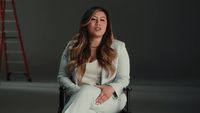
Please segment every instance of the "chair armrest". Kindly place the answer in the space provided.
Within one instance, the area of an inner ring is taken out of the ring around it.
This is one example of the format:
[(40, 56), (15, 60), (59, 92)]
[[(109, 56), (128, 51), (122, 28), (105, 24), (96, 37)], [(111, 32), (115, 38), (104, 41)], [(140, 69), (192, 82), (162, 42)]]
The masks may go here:
[(123, 89), (126, 93), (127, 90), (128, 92), (132, 91), (132, 87), (128, 86)]
[(67, 89), (63, 86), (60, 86), (59, 89), (61, 91), (63, 91)]
[(132, 91), (132, 87), (129, 86), (125, 88), (129, 91)]
[[(124, 112), (123, 110), (124, 113), (128, 113), (129, 109), (130, 99), (129, 100), (130, 94), (131, 90), (132, 92), (132, 87), (128, 86), (123, 89), (126, 94), (127, 98), (127, 102), (125, 108), (124, 110), (123, 108)], [(126, 111), (127, 112), (125, 112), (125, 111)]]
[(65, 92), (66, 88), (64, 86), (60, 86), (59, 89), (59, 100), (58, 113), (61, 113), (65, 103)]

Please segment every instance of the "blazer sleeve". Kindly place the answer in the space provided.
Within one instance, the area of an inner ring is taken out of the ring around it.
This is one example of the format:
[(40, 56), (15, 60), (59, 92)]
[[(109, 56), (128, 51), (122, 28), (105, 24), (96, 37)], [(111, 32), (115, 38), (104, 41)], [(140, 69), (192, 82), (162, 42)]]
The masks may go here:
[(108, 85), (112, 86), (115, 91), (116, 96), (119, 97), (119, 95), (123, 92), (123, 88), (127, 87), (130, 81), (130, 62), (128, 53), (125, 46), (125, 43), (121, 43), (121, 45), (120, 49), (118, 53), (119, 57), (118, 55), (118, 62), (117, 67), (116, 76), (113, 82), (112, 82)]
[(66, 88), (67, 94), (71, 95), (72, 94), (79, 90), (80, 89), (78, 85), (77, 85), (73, 82), (72, 81), (70, 78), (70, 77), (66, 72), (66, 68), (68, 57), (67, 59), (68, 55), (67, 56), (68, 49), (68, 45), (70, 44), (68, 44), (65, 49), (63, 53), (62, 54), (60, 63), (59, 70), (57, 78), (57, 80), (60, 86), (64, 86)]

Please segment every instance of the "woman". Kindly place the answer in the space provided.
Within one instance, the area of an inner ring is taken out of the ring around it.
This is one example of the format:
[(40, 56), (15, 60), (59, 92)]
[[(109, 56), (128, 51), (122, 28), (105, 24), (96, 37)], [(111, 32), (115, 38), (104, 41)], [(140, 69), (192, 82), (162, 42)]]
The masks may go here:
[(112, 31), (108, 13), (104, 8), (98, 7), (93, 7), (86, 11), (81, 20), (80, 25), (79, 33), (69, 42), (62, 55), (58, 76), (58, 80), (59, 84), (66, 87), (67, 93), (70, 97), (62, 112), (63, 113), (116, 113), (122, 110), (126, 103), (126, 96), (123, 92), (123, 88), (129, 84), (129, 69), (130, 71), (129, 57), (124, 43), (118, 40), (114, 39)]

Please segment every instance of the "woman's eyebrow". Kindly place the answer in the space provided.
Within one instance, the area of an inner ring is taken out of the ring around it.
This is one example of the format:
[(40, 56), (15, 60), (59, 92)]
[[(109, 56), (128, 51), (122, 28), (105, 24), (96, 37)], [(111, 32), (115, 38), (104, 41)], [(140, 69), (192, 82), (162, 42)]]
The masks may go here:
[[(106, 18), (106, 16), (101, 16), (103, 17), (99, 17), (102, 18)], [(92, 16), (97, 18), (99, 18), (95, 15)]]

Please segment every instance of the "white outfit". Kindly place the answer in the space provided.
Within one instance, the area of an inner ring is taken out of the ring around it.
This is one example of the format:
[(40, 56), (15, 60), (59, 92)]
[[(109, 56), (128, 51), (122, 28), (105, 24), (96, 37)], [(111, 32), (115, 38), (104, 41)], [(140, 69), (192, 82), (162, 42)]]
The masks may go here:
[[(59, 71), (58, 76), (58, 80), (59, 84), (66, 87), (67, 91), (67, 93), (72, 96), (71, 97), (67, 104), (65, 106), (62, 112), (63, 113), (116, 113), (120, 111), (125, 106), (127, 99), (126, 101), (126, 96), (123, 92), (123, 88), (127, 86), (129, 83), (130, 75), (129, 77), (130, 67), (129, 57), (124, 43), (120, 41), (116, 40), (114, 40), (111, 46), (111, 47), (117, 51), (117, 57), (113, 62), (114, 66), (116, 67), (116, 71), (115, 71), (113, 76), (109, 78), (108, 75), (104, 69), (101, 69), (100, 73), (98, 69), (96, 63), (99, 63), (96, 61), (91, 63), (95, 63), (94, 65), (88, 64), (90, 65), (86, 65), (86, 70), (85, 77), (82, 82), (87, 84), (87, 85), (82, 84), (82, 85), (79, 84), (77, 78), (76, 73), (73, 73), (73, 75), (67, 75), (65, 71), (67, 63), (68, 58), (67, 51), (69, 47), (67, 46), (62, 55)], [(115, 91), (115, 95), (114, 95), (105, 102), (99, 105), (95, 105), (95, 101), (99, 94), (100, 94), (101, 90), (93, 85), (98, 84), (98, 83), (104, 85), (102, 84), (106, 84), (112, 86)], [(92, 75), (95, 78), (91, 78)], [(94, 73), (97, 72), (97, 74)]]
[(101, 71), (101, 67), (99, 65), (97, 60), (95, 60), (89, 63), (86, 63), (86, 70), (81, 82), (83, 83), (81, 84), (86, 84), (95, 85), (100, 84), (100, 79)]
[(127, 100), (126, 99), (126, 95), (124, 94), (120, 95), (120, 97), (116, 99), (117, 98), (112, 97), (108, 99), (108, 100), (103, 103), (99, 105), (96, 105), (95, 102), (96, 98), (97, 98), (101, 91), (100, 89), (94, 86), (90, 85), (82, 85), (81, 87), (80, 85), (80, 90), (71, 96), (71, 97), (67, 104), (65, 105), (63, 110), (62, 113), (117, 113), (123, 109), (125, 105)]

